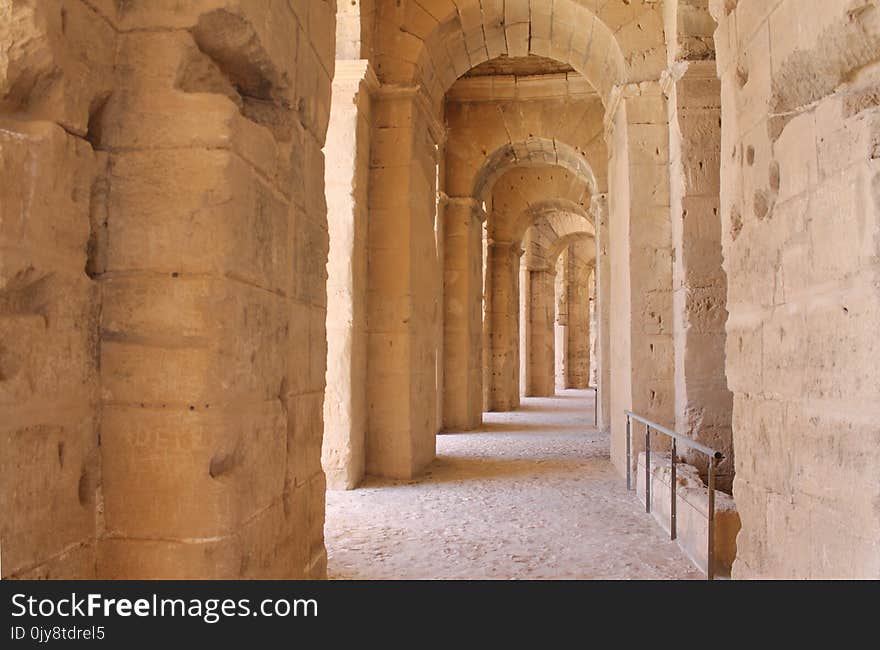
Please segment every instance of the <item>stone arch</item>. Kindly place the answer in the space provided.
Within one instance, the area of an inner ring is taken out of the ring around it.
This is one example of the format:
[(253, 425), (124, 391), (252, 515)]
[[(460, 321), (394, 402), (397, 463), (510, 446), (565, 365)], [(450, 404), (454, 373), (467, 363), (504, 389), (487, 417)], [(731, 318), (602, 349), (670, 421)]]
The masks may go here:
[(591, 197), (589, 182), (581, 176), (558, 165), (537, 165), (529, 167), (508, 168), (493, 186), (487, 229), (488, 238), (485, 285), (486, 313), (484, 339), (487, 355), (483, 375), (486, 388), (486, 409), (491, 410), (510, 410), (518, 407), (520, 392), (520, 322), (524, 320), (521, 309), (526, 303), (520, 294), (524, 287), (520, 262), (522, 238), (530, 224), (537, 218), (552, 217), (555, 208), (567, 207), (572, 217), (553, 217), (561, 234), (593, 228), (587, 215)]
[(604, 135), (605, 110), (597, 95), (577, 97), (548, 97), (529, 101), (518, 99), (470, 100), (464, 91), (461, 97), (447, 100), (444, 110), (447, 131), (446, 150), (445, 189), (449, 195), (478, 197), (474, 190), (490, 185), (493, 168), (496, 173), (507, 165), (530, 158), (526, 154), (537, 151), (545, 151), (544, 161), (571, 163), (572, 168), (589, 168), (589, 175), (595, 179), (595, 192), (606, 192), (608, 183), (608, 148)]
[(392, 8), (384, 6), (377, 22), (377, 42), (389, 43), (388, 49), (380, 54), (377, 66), (385, 83), (422, 85), (436, 106), (455, 80), (480, 63), (502, 56), (520, 57), (532, 54), (555, 59), (568, 64), (589, 81), (608, 105), (615, 86), (645, 78), (647, 71), (660, 71), (665, 61), (663, 23), (659, 4), (642, 0), (610, 0), (599, 7), (587, 0), (557, 0), (553, 3), (536, 0), (509, 0), (503, 4), (486, 0), (462, 0), (453, 5), (444, 0), (427, 0)]
[(519, 242), (530, 224), (539, 215), (558, 208), (583, 216), (588, 221), (589, 207), (592, 195), (589, 180), (561, 165), (535, 165), (527, 167), (509, 167), (494, 184), (490, 204), (488, 230), (490, 237), (500, 241)]
[[(595, 248), (588, 245), (579, 246), (581, 255), (575, 255), (575, 244), (591, 242), (596, 234), (593, 226), (584, 213), (550, 210), (537, 211), (530, 208), (522, 222), (529, 224), (523, 238), (524, 253), (520, 266), (520, 324), (518, 345), (520, 390), (526, 396), (552, 396), (557, 388), (584, 387), (584, 381), (574, 381), (575, 374), (582, 379), (588, 376), (589, 358), (588, 342), (589, 334), (589, 267), (593, 261)], [(577, 327), (569, 328), (570, 315), (575, 315)], [(578, 341), (577, 333), (586, 331), (585, 341)], [(575, 366), (580, 368), (580, 372), (574, 372)]]
[(523, 213), (518, 221), (518, 227), (523, 235), (539, 220), (544, 220), (552, 230), (556, 238), (580, 234), (592, 237), (596, 236), (595, 226), (592, 215), (580, 205), (568, 199), (561, 198), (557, 199), (548, 199), (532, 205)]
[(500, 147), (491, 154), (475, 174), (472, 196), (478, 200), (484, 200), (491, 191), (496, 181), (512, 168), (521, 167), (557, 167), (567, 170), (584, 181), (592, 195), (598, 193), (598, 184), (592, 167), (584, 155), (568, 144), (547, 138), (535, 137), (519, 142), (511, 142)]

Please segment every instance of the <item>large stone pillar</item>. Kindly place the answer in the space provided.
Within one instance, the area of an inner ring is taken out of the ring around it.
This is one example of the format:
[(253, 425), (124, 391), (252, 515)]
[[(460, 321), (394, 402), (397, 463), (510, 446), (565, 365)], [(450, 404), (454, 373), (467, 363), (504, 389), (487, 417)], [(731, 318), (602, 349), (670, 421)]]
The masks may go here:
[(103, 299), (101, 321), (103, 538), (99, 542), (98, 574), (106, 578), (315, 578), (325, 575), (323, 532), (324, 475), (320, 463), (326, 360), (326, 263), (328, 247), (323, 154), (334, 62), (332, 48), (311, 46), (333, 38), (333, 7), (311, 5), (307, 16), (283, 3), (237, 5), (200, 14), (191, 2), (188, 9), (122, 12), (114, 92), (94, 121), (93, 140), (110, 155), (109, 188), (96, 235), (103, 254), (100, 271)]
[[(668, 129), (665, 99), (659, 82), (650, 81), (621, 87), (616, 104), (606, 114), (607, 140), (610, 144), (609, 180), (609, 240), (611, 247), (611, 322), (614, 334), (612, 338), (611, 449), (612, 461), (621, 473), (625, 472), (626, 446), (625, 410), (630, 410), (666, 426), (674, 426), (672, 322), (672, 254), (669, 212)], [(644, 447), (644, 437), (637, 433), (633, 438), (633, 460)], [(659, 447), (667, 443), (656, 437)]]
[(446, 200), (445, 213), (444, 283), (444, 347), (443, 428), (447, 430), (466, 430), (478, 427), (482, 421), (483, 402), (482, 341), (482, 294), (483, 288), (482, 265), (482, 212), (476, 200), (469, 198), (451, 198)]
[(488, 271), (490, 275), (487, 320), (489, 332), (489, 356), (490, 382), (488, 411), (508, 411), (516, 409), (520, 404), (519, 393), (519, 266), (522, 250), (519, 242), (502, 242), (490, 240), (488, 244)]
[(596, 314), (598, 362), (597, 383), (599, 403), (598, 408), (598, 427), (604, 430), (611, 427), (611, 343), (610, 330), (611, 292), (609, 231), (607, 201), (607, 195), (602, 194), (592, 197), (591, 210), (596, 228), (596, 271), (595, 275), (596, 303), (594, 310)]
[[(94, 579), (96, 575), (96, 537), (101, 534), (100, 371), (99, 357), (100, 299), (99, 267), (90, 240), (90, 218), (101, 219), (102, 198), (106, 193), (106, 154), (94, 151), (89, 138), (90, 111), (107, 98), (112, 86), (117, 34), (111, 25), (82, 1), (57, 3), (26, 1), (2, 3), (0, 11), (0, 262), (0, 547), (0, 579)], [(78, 36), (66, 38), (65, 28)]]
[[(675, 429), (722, 452), (725, 457), (719, 466), (718, 487), (731, 490), (734, 462), (731, 423), (733, 394), (728, 390), (724, 367), (725, 362), (727, 278), (722, 266), (720, 199), (720, 152), (721, 126), (720, 87), (714, 60), (677, 63), (666, 78), (670, 135), (670, 208), (674, 249), (673, 280), (675, 379)], [(708, 460), (703, 454), (683, 452), (683, 456), (706, 476)]]
[(552, 397), (555, 393), (554, 352), (555, 347), (554, 320), (554, 290), (556, 274), (554, 269), (529, 269), (528, 276), (526, 335), (527, 358), (526, 371), (526, 397)]
[(329, 489), (353, 489), (364, 475), (365, 461), (367, 354), (366, 306), (367, 292), (367, 232), (370, 143), (371, 94), (379, 85), (366, 60), (337, 61), (325, 155), (327, 159), (325, 178), (328, 206), (328, 224), (330, 240), (327, 293), (327, 385), (324, 404), (324, 435), (322, 445), (322, 464)]
[(435, 457), (441, 359), (443, 303), (439, 227), (437, 192), (438, 150), (443, 130), (419, 88), (381, 87), (374, 96), (368, 238), (368, 426), (366, 450), (366, 473), (397, 478), (410, 478), (421, 472)]
[[(728, 385), (734, 394), (733, 425), (736, 460), (734, 494), (741, 521), (733, 578), (826, 579), (880, 578), (880, 499), (878, 425), (880, 398), (878, 379), (880, 303), (880, 148), (880, 108), (877, 101), (877, 63), (880, 59), (879, 14), (876, 1), (859, 3), (740, 0), (737, 4), (715, 0), (709, 3), (718, 26), (715, 36), (722, 103), (721, 209), (724, 264), (728, 279), (726, 366)], [(819, 84), (805, 81), (804, 70), (822, 70)]]

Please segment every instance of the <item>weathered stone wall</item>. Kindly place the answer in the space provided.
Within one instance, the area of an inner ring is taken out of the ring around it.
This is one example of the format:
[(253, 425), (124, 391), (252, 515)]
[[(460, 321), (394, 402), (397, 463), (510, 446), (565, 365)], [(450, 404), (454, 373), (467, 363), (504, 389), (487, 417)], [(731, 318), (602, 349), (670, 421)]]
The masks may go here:
[(876, 362), (878, 357), (880, 205), (877, 143), (880, 132), (877, 61), (880, 57), (880, 9), (875, 2), (856, 0), (834, 3), (805, 0), (741, 0), (737, 2), (713, 2), (719, 75), (722, 82), (722, 192), (724, 266), (728, 277), (727, 378), (734, 395), (733, 426), (736, 460), (734, 494), (742, 523), (733, 575), (738, 578), (827, 578), (880, 577), (877, 467), (880, 462), (877, 421), (880, 392)]
[[(61, 147), (42, 161), (54, 189), (70, 188), (41, 218), (69, 217), (71, 230), (53, 244), (33, 238), (33, 251), (12, 270), (17, 294), (8, 313), (34, 312), (44, 323), (59, 306), (58, 330), (42, 344), (54, 367), (32, 385), (40, 396), (73, 395), (51, 418), (22, 415), (4, 450), (4, 463), (32, 447), (3, 480), (33, 482), (27, 491), (4, 483), (2, 497), (19, 500), (9, 510), (28, 514), (4, 533), (4, 570), (75, 577), (319, 577), (324, 574), (323, 521), (324, 478), (320, 465), (325, 352), (327, 226), (323, 187), (323, 145), (328, 118), (334, 59), (335, 2), (176, 2), (86, 3), (71, 1), (17, 6), (13, 30), (30, 30), (35, 36), (11, 39), (20, 50), (4, 83), (4, 109), (32, 119), (52, 119), (68, 132), (40, 125), (35, 132)], [(100, 368), (100, 439), (95, 429), (96, 368)], [(29, 555), (10, 565), (8, 549), (26, 545)], [(53, 282), (67, 283), (66, 299), (51, 295)], [(38, 70), (29, 42), (46, 52)], [(29, 309), (28, 282), (38, 282), (36, 300)], [(21, 365), (28, 373), (41, 367), (38, 356)], [(87, 212), (93, 217), (86, 264)], [(66, 534), (58, 535), (58, 521), (71, 521)], [(68, 390), (56, 383), (62, 378), (78, 387)], [(16, 207), (16, 222), (31, 208)], [(48, 340), (70, 341), (57, 350)], [(91, 173), (101, 178), (92, 192)], [(58, 372), (68, 358), (69, 374)]]
[(93, 150), (92, 118), (111, 90), (117, 33), (108, 19), (85, 2), (72, 0), (61, 2), (19, 2), (0, 6), (0, 513), (3, 578), (95, 578), (96, 538), (101, 532), (101, 488), (99, 354), (100, 285), (90, 279), (90, 213), (100, 220), (96, 205), (106, 188), (100, 178), (107, 158)]

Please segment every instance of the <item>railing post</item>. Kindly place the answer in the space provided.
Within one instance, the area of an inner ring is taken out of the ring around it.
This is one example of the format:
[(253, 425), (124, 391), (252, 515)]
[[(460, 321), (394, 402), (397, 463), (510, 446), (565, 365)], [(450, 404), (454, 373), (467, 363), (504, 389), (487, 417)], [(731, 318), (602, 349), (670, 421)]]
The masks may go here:
[(718, 464), (724, 458), (721, 453), (676, 432), (627, 410), (625, 411), (626, 425), (627, 489), (633, 489), (633, 471), (638, 471), (638, 465), (633, 466), (633, 420), (645, 424), (645, 513), (652, 513), (651, 495), (652, 491), (651, 442), (651, 428), (671, 438), (671, 480), (670, 491), (671, 495), (670, 512), (670, 536), (672, 540), (677, 539), (677, 472), (678, 442), (709, 457), (708, 478), (708, 491), (707, 570), (707, 579), (714, 580), (715, 574), (715, 489)]
[(598, 396), (599, 398), (598, 384), (594, 389), (594, 427), (598, 428)]
[(709, 490), (708, 507), (708, 537), (707, 560), (707, 580), (714, 580), (714, 561), (715, 551), (714, 547), (715, 507), (715, 473), (716, 457), (711, 457), (708, 467), (708, 486)]
[(632, 490), (632, 452), (631, 429), (631, 418), (627, 414), (626, 419), (626, 470), (627, 490)]
[(646, 484), (645, 488), (646, 508), (646, 513), (651, 513), (651, 480), (650, 457), (650, 426), (646, 424), (645, 433), (645, 474)]
[(675, 540), (677, 536), (676, 519), (676, 466), (677, 446), (675, 438), (672, 439), (671, 462), (671, 500), (670, 523), (670, 539)]

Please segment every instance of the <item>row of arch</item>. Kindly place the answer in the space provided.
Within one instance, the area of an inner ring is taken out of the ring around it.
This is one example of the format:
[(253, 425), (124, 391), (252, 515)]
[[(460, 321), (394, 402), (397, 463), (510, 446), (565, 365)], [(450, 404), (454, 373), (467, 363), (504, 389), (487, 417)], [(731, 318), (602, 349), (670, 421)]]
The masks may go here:
[[(564, 0), (426, 0), (418, 2), (374, 2), (370, 12), (339, 6), (361, 22), (360, 33), (342, 44), (341, 51), (361, 56), (367, 72), (356, 84), (338, 82), (332, 110), (354, 111), (365, 124), (366, 167), (353, 173), (353, 188), (368, 184), (367, 274), (361, 344), (368, 352), (363, 396), (365, 472), (404, 478), (418, 474), (433, 458), (436, 432), (478, 427), (483, 410), (517, 408), (520, 392), (539, 394), (548, 389), (521, 354), (535, 347), (536, 328), (521, 332), (553, 300), (550, 279), (560, 253), (578, 242), (589, 241), (595, 297), (602, 424), (612, 429), (612, 458), (623, 471), (624, 410), (633, 409), (663, 423), (674, 424), (673, 327), (673, 243), (670, 236), (669, 114), (661, 75), (678, 49), (667, 37), (687, 30), (663, 24), (672, 15), (677, 21), (675, 2)], [(446, 102), (447, 93), (471, 68), (500, 57), (512, 60), (533, 55), (553, 59), (576, 71), (541, 80), (530, 102), (506, 102), (520, 78), (496, 78), (486, 88), (492, 100), (479, 106), (459, 100)], [(594, 90), (568, 102), (572, 77), (583, 76)], [(333, 403), (324, 413), (333, 439)], [(480, 121), (479, 130), (459, 128), (469, 121)]]

